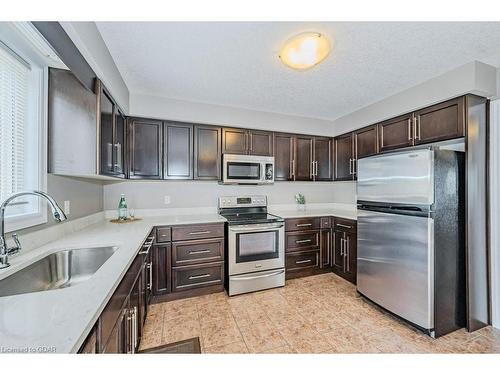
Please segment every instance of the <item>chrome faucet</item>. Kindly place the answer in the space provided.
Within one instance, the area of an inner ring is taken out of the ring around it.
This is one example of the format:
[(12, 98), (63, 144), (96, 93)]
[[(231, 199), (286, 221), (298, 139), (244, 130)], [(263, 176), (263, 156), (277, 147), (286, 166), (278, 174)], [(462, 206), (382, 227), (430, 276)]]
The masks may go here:
[(67, 219), (67, 218), (63, 211), (52, 197), (41, 191), (33, 191), (18, 192), (8, 197), (0, 206), (0, 269), (11, 266), (8, 262), (8, 256), (18, 253), (21, 249), (21, 245), (15, 232), (12, 236), (15, 243), (15, 246), (9, 248), (5, 236), (5, 227), (4, 223), (5, 217), (5, 210), (11, 201), (21, 196), (28, 195), (32, 195), (44, 198), (47, 200), (52, 211), (53, 218), (57, 222), (61, 222)]

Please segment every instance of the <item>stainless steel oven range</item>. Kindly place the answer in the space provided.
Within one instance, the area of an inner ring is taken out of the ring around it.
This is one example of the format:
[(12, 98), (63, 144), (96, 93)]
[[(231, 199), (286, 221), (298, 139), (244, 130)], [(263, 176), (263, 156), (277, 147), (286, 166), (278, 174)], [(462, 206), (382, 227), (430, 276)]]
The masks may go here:
[(219, 198), (219, 213), (227, 219), (227, 244), (226, 248), (227, 256), (226, 289), (230, 296), (264, 289), (285, 286), (284, 233), (284, 219), (267, 213), (267, 196), (225, 196)]

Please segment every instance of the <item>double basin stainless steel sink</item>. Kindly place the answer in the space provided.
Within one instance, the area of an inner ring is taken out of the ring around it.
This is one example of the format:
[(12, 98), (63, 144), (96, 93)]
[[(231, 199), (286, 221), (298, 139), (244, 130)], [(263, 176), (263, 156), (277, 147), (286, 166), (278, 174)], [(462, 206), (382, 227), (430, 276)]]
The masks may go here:
[(65, 288), (79, 284), (91, 278), (97, 271), (113, 254), (118, 248), (110, 245), (105, 247), (98, 247), (63, 250), (50, 254), (4, 279), (0, 280), (0, 297)]

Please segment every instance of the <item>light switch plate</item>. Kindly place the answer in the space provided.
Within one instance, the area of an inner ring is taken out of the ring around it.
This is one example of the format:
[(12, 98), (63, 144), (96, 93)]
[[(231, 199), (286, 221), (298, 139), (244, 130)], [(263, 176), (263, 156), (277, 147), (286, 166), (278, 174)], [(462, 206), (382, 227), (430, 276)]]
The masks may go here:
[(164, 203), (165, 205), (169, 205), (171, 203), (171, 199), (170, 196), (164, 196)]

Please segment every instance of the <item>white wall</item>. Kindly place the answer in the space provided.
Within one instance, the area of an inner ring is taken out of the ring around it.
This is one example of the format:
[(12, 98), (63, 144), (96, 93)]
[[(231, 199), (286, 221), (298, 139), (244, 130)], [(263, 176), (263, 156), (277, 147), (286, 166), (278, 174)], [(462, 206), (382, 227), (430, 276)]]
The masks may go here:
[(337, 135), (390, 118), (458, 96), (468, 93), (489, 97), (496, 95), (497, 91), (497, 69), (492, 66), (476, 61), (462, 66), (384, 99), (337, 119), (333, 123), (333, 135)]
[(142, 94), (130, 93), (130, 114), (139, 116), (216, 125), (241, 127), (318, 135), (330, 135), (332, 122), (323, 120), (303, 117), (238, 108), (179, 100)]
[(490, 123), (490, 173), (490, 229), (491, 233), (490, 244), (491, 256), (490, 260), (491, 264), (491, 280), (490, 280), (492, 300), (492, 325), (500, 329), (500, 234), (499, 230), (500, 226), (500, 196), (499, 192), (500, 186), (500, 149), (498, 146), (500, 143), (500, 100), (491, 101), (490, 114), (491, 112)]
[(101, 79), (121, 108), (128, 114), (129, 109), (129, 91), (105, 43), (94, 22), (60, 22), (61, 25), (97, 75)]
[[(217, 197), (225, 195), (254, 194), (268, 195), (269, 205), (282, 204), (294, 204), (294, 194), (301, 193), (305, 195), (306, 203), (343, 203), (354, 204), (356, 187), (355, 182), (277, 182), (273, 185), (267, 186), (233, 186), (221, 185), (214, 181), (132, 181), (115, 184), (104, 185), (104, 209), (113, 209), (117, 207), (121, 192), (126, 195), (129, 208), (141, 209), (170, 208), (213, 207), (217, 207)], [(171, 197), (171, 204), (165, 206), (163, 198), (167, 195)]]

